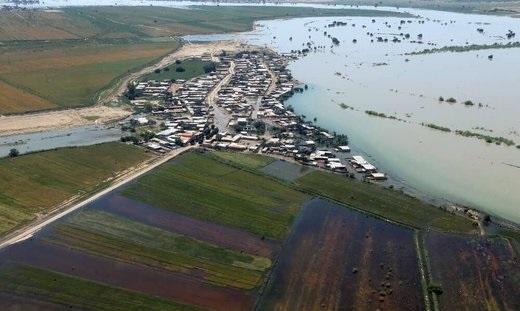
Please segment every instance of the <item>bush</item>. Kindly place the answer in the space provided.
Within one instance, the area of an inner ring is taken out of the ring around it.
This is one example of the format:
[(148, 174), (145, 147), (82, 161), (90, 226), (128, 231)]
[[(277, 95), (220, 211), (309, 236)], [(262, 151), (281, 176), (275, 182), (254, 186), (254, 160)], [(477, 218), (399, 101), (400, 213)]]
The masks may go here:
[(159, 69), (156, 69), (155, 68), (154, 73), (159, 74), (161, 71), (161, 69), (157, 68)]
[(181, 64), (181, 60), (176, 60), (175, 63), (176, 64), (178, 65)]
[(176, 72), (185, 72), (185, 69), (182, 67), (177, 67), (176, 70)]
[(10, 149), (9, 156), (10, 157), (17, 157), (19, 155), (19, 151), (17, 149), (13, 148), (14, 149)]

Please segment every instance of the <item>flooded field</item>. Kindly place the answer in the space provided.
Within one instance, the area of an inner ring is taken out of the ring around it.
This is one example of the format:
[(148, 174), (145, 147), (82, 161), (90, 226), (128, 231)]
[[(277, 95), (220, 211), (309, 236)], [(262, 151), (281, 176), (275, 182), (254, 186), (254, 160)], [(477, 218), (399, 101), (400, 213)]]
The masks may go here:
[[(230, 38), (239, 38), (260, 46), (268, 46), (281, 53), (309, 49), (307, 55), (290, 63), (289, 67), (295, 79), (308, 86), (308, 90), (289, 99), (286, 103), (309, 120), (316, 118), (318, 125), (349, 136), (354, 153), (360, 153), (411, 193), (418, 193), (441, 202), (446, 200), (480, 209), (491, 214), (520, 222), (520, 216), (513, 207), (520, 205), (520, 193), (516, 191), (520, 152), (515, 146), (520, 144), (520, 127), (516, 117), (519, 113), (517, 83), (520, 79), (520, 48), (489, 49), (493, 44), (502, 45), (517, 42), (515, 38), (507, 39), (508, 30), (520, 32), (520, 20), (506, 17), (474, 15), (411, 9), (402, 9), (419, 17), (406, 19), (357, 17), (346, 18), (306, 18), (258, 22), (255, 32), (238, 35), (188, 36), (188, 40), (216, 40)], [(488, 143), (485, 140), (457, 135), (456, 130), (512, 140), (514, 145)], [(415, 55), (407, 54), (446, 46), (466, 47), (468, 52), (444, 52)], [(422, 125), (431, 124), (448, 128), (452, 132), (445, 132)], [(375, 112), (386, 117), (375, 117), (365, 112)], [(472, 50), (486, 45), (488, 49)], [(456, 102), (446, 102), (451, 96)], [(332, 43), (332, 38), (338, 39), (337, 44)]]
[(260, 303), (260, 310), (424, 310), (415, 251), (413, 244), (413, 231), (384, 222), (319, 199), (315, 199), (307, 203), (294, 225), (293, 232), (286, 244)]
[[(33, 299), (27, 297), (23, 297), (12, 295), (0, 293), (0, 310), (9, 311), (60, 311), (71, 310), (68, 306), (61, 305), (39, 300)], [(80, 310), (79, 308), (74, 310)]]
[(479, 238), (468, 236), (460, 236), (437, 233), (430, 233), (426, 239), (432, 269), (433, 279), (442, 286), (443, 292), (439, 297), (440, 306), (442, 310), (520, 310), (520, 297), (518, 293), (518, 284), (520, 284), (520, 267), (518, 246), (512, 245), (510, 241), (503, 239)]
[(260, 171), (289, 182), (292, 182), (301, 177), (306, 175), (316, 170), (311, 167), (285, 161), (286, 160), (278, 160), (260, 169)]

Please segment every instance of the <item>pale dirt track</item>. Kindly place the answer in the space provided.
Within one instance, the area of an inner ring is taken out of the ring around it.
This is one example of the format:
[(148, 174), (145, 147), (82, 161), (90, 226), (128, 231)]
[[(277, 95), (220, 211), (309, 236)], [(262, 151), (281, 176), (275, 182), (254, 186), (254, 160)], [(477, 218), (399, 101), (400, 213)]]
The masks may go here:
[(143, 163), (137, 167), (128, 170), (124, 172), (116, 179), (112, 185), (90, 197), (86, 198), (78, 203), (66, 204), (63, 206), (58, 208), (48, 215), (39, 217), (31, 224), (1, 238), (0, 239), (0, 249), (25, 240), (30, 238), (37, 232), (55, 221), (88, 204), (121, 186), (179, 155), (191, 149), (197, 148), (194, 146), (188, 146), (186, 147), (178, 148), (165, 155)]
[[(129, 75), (121, 80), (113, 87), (105, 91), (100, 97), (96, 106), (91, 107), (47, 112), (8, 116), (0, 116), (0, 136), (20, 134), (66, 128), (92, 124), (104, 124), (116, 121), (124, 118), (132, 114), (130, 108), (112, 108), (103, 105), (119, 100), (117, 99), (123, 95), (129, 82), (157, 68), (162, 68), (174, 62), (178, 59), (208, 55), (218, 54), (223, 50), (231, 52), (249, 48), (238, 41), (218, 41), (220, 42), (200, 43), (186, 43), (179, 49), (166, 56), (157, 63)], [(100, 117), (95, 120), (85, 118), (85, 117)]]

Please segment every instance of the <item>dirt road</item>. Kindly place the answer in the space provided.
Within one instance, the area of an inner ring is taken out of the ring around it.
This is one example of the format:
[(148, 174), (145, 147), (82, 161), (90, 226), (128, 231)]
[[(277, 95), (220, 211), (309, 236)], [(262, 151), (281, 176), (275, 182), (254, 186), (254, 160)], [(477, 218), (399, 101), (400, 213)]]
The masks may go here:
[(152, 162), (142, 166), (138, 170), (131, 172), (119, 177), (119, 178), (113, 185), (82, 201), (55, 211), (45, 217), (39, 219), (25, 227), (18, 230), (1, 238), (0, 239), (0, 249), (25, 240), (31, 238), (35, 233), (57, 220), (90, 203), (104, 195), (140, 176), (162, 164), (187, 151), (196, 148), (196, 146), (188, 146), (186, 147), (178, 148)]

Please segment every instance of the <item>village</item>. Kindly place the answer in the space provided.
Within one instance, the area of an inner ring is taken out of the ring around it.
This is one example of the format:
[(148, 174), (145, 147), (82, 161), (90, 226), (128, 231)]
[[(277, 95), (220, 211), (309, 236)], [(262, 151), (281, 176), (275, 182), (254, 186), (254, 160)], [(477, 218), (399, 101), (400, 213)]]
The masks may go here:
[(130, 135), (122, 137), (122, 141), (140, 144), (154, 152), (166, 153), (181, 146), (197, 144), (203, 148), (255, 153), (268, 154), (287, 160), (344, 174), (352, 178), (357, 176), (364, 180), (386, 180), (387, 176), (361, 156), (349, 156), (351, 151), (347, 136), (331, 133), (326, 129), (320, 127), (293, 112), (292, 107), (284, 105), (285, 101), (296, 93), (305, 91), (309, 86), (300, 87), (286, 68), (288, 61), (296, 56), (291, 54), (281, 55), (263, 51), (249, 51), (227, 55), (223, 53), (219, 56), (205, 57), (215, 61), (214, 69), (210, 72), (187, 81), (182, 79), (161, 81), (151, 80), (134, 82), (135, 95), (130, 102), (135, 112), (131, 119), (121, 123), (123, 130), (130, 131)]

